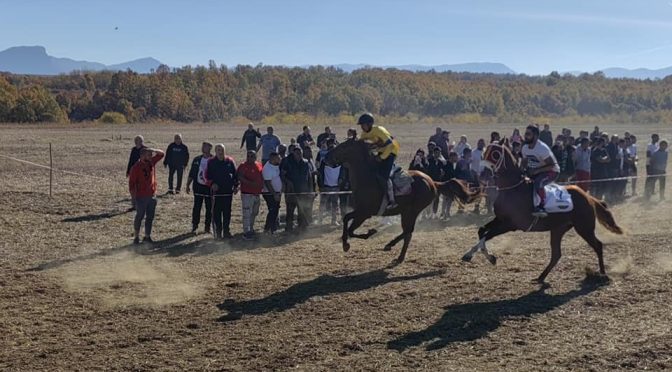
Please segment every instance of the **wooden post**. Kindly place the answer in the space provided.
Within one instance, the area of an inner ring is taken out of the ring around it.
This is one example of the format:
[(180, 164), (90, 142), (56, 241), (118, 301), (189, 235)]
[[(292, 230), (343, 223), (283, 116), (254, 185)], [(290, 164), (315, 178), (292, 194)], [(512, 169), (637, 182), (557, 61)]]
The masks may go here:
[(49, 183), (49, 196), (51, 199), (52, 195), (52, 191), (53, 175), (53, 164), (52, 147), (52, 143), (49, 143), (49, 152), (50, 164)]

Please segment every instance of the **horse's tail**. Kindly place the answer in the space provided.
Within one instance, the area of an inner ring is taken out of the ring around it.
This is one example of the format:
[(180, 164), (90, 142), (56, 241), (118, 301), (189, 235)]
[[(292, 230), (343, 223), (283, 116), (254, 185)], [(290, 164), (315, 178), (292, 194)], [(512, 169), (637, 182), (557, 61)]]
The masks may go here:
[(474, 192), (470, 190), (468, 185), (463, 181), (455, 179), (451, 179), (444, 182), (435, 182), (435, 186), (436, 186), (439, 193), (455, 200), (462, 204), (469, 204), (479, 199), (483, 196), (480, 190)]
[(594, 200), (592, 200), (593, 204), (596, 214), (597, 219), (601, 225), (611, 232), (617, 234), (622, 235), (624, 232), (622, 228), (618, 226), (613, 216), (606, 203), (595, 198), (591, 196), (588, 196)]

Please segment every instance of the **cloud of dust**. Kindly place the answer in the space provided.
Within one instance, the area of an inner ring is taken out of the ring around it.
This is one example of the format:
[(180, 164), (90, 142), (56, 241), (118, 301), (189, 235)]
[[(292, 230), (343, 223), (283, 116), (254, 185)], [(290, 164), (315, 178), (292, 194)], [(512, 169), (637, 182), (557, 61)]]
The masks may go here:
[(634, 260), (629, 254), (627, 257), (621, 258), (614, 263), (610, 270), (609, 270), (611, 274), (617, 275), (624, 276), (628, 274), (633, 271), (634, 267)]
[(125, 252), (117, 255), (104, 257), (99, 259), (79, 262), (67, 265), (58, 270), (57, 275), (63, 280), (65, 289), (99, 298), (105, 304), (109, 306), (150, 305), (162, 305), (183, 302), (201, 295), (202, 289), (197, 285), (190, 281), (184, 273), (172, 264), (152, 262), (146, 257), (129, 252)]
[(668, 273), (672, 272), (672, 253), (659, 253), (655, 258), (655, 262), (659, 269), (664, 273)]

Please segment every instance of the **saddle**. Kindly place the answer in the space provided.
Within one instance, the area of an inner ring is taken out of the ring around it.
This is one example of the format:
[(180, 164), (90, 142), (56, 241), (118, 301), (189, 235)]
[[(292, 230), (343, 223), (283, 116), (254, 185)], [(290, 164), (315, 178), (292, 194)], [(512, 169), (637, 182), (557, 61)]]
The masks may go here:
[(409, 195), (412, 191), (412, 183), (414, 182), (413, 177), (400, 167), (395, 165), (392, 170), (391, 177), (392, 182), (395, 196), (402, 196)]
[[(412, 185), (414, 181), (413, 177), (409, 174), (402, 168), (396, 165), (391, 170), (390, 178), (392, 185), (393, 192), (395, 197), (410, 195), (412, 192)], [(389, 191), (385, 190), (380, 208), (377, 215), (381, 216), (385, 213), (387, 206), (389, 202), (388, 197), (388, 192)]]
[[(545, 209), (547, 213), (565, 213), (573, 210), (573, 202), (571, 196), (565, 187), (559, 185), (552, 182), (544, 187), (546, 195)], [(533, 205), (537, 206), (540, 202), (540, 198), (536, 192), (533, 192)]]

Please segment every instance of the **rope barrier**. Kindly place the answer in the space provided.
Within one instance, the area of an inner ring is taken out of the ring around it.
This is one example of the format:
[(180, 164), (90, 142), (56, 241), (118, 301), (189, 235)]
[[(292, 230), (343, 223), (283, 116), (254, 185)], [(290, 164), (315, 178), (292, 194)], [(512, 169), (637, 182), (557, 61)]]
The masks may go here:
[[(86, 174), (64, 170), (33, 162), (5, 155), (0, 154), (0, 157), (18, 162), (35, 166), (40, 168), (52, 170), (67, 174), (96, 179), (111, 182), (118, 183), (117, 180)], [(600, 179), (580, 181), (556, 182), (556, 184), (565, 186), (568, 185), (574, 185), (590, 183), (611, 182), (615, 181), (643, 179), (652, 178), (665, 177), (669, 175), (666, 172), (665, 174), (653, 175), (645, 175), (616, 177)], [(325, 195), (348, 195), (352, 194), (352, 191), (338, 191), (320, 192), (316, 191), (314, 192), (302, 192), (282, 193), (287, 196), (293, 196), (308, 195), (312, 196)], [(208, 194), (192, 193), (190, 195), (208, 197), (231, 197), (237, 194)], [(485, 186), (484, 189), (497, 189), (497, 186)]]

